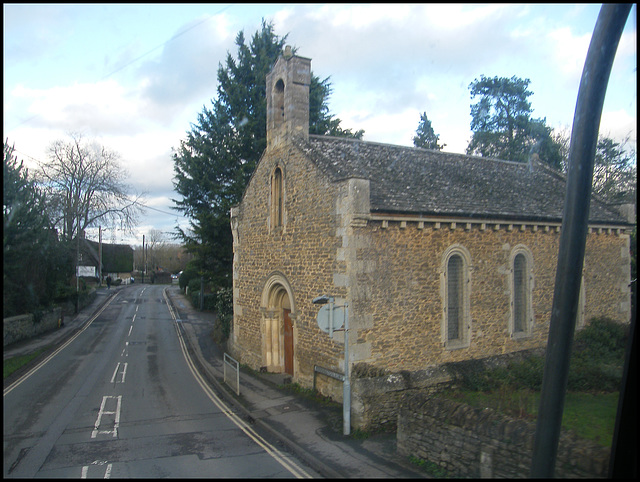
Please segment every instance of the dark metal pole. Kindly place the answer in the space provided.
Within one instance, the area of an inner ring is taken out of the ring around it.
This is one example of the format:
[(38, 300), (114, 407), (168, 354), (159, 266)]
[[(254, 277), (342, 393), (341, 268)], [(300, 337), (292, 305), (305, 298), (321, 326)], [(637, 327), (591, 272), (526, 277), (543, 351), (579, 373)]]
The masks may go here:
[(616, 422), (612, 444), (608, 478), (629, 479), (637, 479), (638, 466), (637, 451), (638, 447), (637, 442), (638, 435), (637, 426), (637, 341), (635, 329), (636, 321), (636, 301), (637, 279), (631, 281), (632, 304), (631, 321), (625, 356), (625, 363), (622, 382), (619, 394)]
[(572, 130), (569, 158), (569, 168), (556, 275), (555, 286), (544, 370), (530, 475), (536, 478), (553, 477), (554, 473), (568, 376), (568, 371), (578, 303), (587, 231), (594, 161), (601, 114), (608, 81), (617, 46), (632, 5), (620, 5), (606, 4), (601, 7), (587, 55), (579, 89)]

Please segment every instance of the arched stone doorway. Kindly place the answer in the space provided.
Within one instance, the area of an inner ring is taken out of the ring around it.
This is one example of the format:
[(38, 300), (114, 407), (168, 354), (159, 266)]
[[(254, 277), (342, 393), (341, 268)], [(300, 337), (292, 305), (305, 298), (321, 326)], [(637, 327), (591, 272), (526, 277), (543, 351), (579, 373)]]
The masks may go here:
[(280, 273), (272, 273), (263, 290), (261, 312), (262, 310), (262, 348), (264, 364), (269, 372), (278, 373), (287, 373), (294, 376), (295, 364), (294, 348), (295, 344), (295, 336), (294, 323), (296, 312), (291, 288), (285, 276)]

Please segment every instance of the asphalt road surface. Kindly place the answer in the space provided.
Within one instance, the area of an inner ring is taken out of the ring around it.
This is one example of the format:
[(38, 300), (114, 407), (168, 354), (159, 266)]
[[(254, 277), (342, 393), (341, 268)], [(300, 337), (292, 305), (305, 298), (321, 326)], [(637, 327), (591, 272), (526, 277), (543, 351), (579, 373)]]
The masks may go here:
[(176, 320), (160, 285), (132, 285), (110, 295), (110, 301), (83, 329), (51, 356), (6, 389), (4, 395), (4, 477), (90, 478), (161, 477), (200, 477), (302, 478), (318, 476), (292, 456), (270, 443), (225, 406), (194, 369), (188, 355)]

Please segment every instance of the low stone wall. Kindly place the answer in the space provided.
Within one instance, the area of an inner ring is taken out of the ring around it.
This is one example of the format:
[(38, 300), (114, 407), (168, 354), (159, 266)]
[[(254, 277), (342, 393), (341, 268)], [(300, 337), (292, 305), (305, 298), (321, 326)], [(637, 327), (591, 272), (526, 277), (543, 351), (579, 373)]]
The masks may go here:
[[(68, 314), (75, 313), (76, 308), (74, 302), (68, 302), (56, 308), (49, 312), (43, 313), (41, 319), (36, 322), (33, 314), (27, 314), (3, 319), (3, 347), (27, 339), (32, 338), (39, 335), (59, 328), (59, 323)], [(93, 290), (80, 298), (79, 305), (80, 310), (91, 304), (95, 300), (97, 293)]]
[(62, 309), (59, 307), (50, 312), (44, 313), (39, 321), (35, 322), (33, 314), (21, 315), (4, 319), (3, 322), (3, 347), (16, 342), (31, 338), (43, 333), (57, 329), (62, 316)]
[(353, 378), (351, 382), (351, 402), (352, 412), (351, 421), (353, 426), (361, 430), (386, 431), (395, 431), (397, 423), (399, 408), (402, 404), (402, 400), (408, 395), (419, 392), (430, 394), (453, 386), (454, 378), (444, 367), (435, 367), (429, 369), (413, 372), (403, 372), (371, 377)]
[(433, 394), (446, 389), (455, 388), (463, 378), (472, 373), (507, 365), (511, 362), (520, 361), (534, 355), (544, 356), (544, 350), (537, 348), (474, 360), (446, 364), (417, 371), (404, 371), (396, 373), (389, 373), (363, 363), (355, 365), (352, 372), (351, 389), (352, 424), (354, 428), (370, 431), (392, 431), (396, 429), (399, 410), (403, 399), (416, 393)]
[[(397, 452), (402, 455), (418, 457), (436, 464), (453, 477), (478, 478), (529, 478), (536, 424), (509, 418), (490, 409), (481, 409), (422, 393), (416, 393), (404, 398), (398, 419), (397, 440)], [(559, 478), (607, 478), (610, 449), (562, 432), (559, 443), (555, 476)]]

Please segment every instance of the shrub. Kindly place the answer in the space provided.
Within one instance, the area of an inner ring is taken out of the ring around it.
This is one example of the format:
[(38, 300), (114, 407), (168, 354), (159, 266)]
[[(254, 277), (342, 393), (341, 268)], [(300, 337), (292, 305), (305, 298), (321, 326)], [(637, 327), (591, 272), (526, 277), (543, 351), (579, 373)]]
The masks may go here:
[(180, 289), (184, 290), (189, 284), (192, 279), (196, 278), (199, 280), (200, 276), (197, 269), (193, 263), (189, 262), (185, 268), (180, 276), (178, 281)]
[(586, 327), (577, 334), (569, 371), (568, 384), (569, 390), (592, 391), (602, 391), (609, 392), (619, 390), (623, 370), (626, 340), (627, 336), (627, 326), (606, 318), (593, 318)]
[[(599, 391), (609, 392), (618, 390), (622, 376), (626, 341), (628, 327), (606, 318), (595, 318), (583, 329), (577, 333), (572, 352), (567, 385), (568, 389), (574, 391)], [(507, 366), (486, 370), (474, 360), (452, 364), (455, 372), (461, 381), (462, 388), (473, 391), (485, 391), (498, 390), (507, 387), (514, 389), (524, 389), (537, 391), (541, 389), (545, 361), (545, 357), (533, 355), (519, 362), (510, 362)]]
[(190, 295), (200, 291), (201, 287), (201, 281), (200, 277), (196, 277), (198, 278), (194, 278), (190, 279), (187, 285), (188, 287), (188, 292)]
[(463, 362), (452, 363), (448, 365), (448, 369), (454, 372), (456, 377), (460, 382), (461, 387), (467, 390), (474, 391), (488, 391), (496, 389), (502, 384), (502, 380), (505, 376), (503, 369), (486, 370), (483, 365), (475, 360), (461, 361)]
[(576, 349), (583, 353), (586, 357), (595, 358), (601, 360), (616, 361), (623, 358), (625, 349), (628, 327), (607, 318), (594, 318), (576, 335)]
[(523, 388), (533, 390), (540, 390), (542, 384), (542, 380), (544, 368), (544, 358), (540, 356), (532, 356), (520, 362), (510, 364), (508, 370), (508, 375), (507, 380), (508, 384), (516, 388)]
[(67, 301), (74, 302), (76, 301), (76, 296), (77, 296), (76, 292), (75, 287), (70, 286), (65, 284), (58, 284), (57, 288), (55, 293), (54, 302), (58, 303), (62, 303)]
[(217, 290), (215, 298), (215, 310), (218, 316), (218, 329), (221, 341), (227, 340), (230, 334), (233, 317), (233, 293), (232, 288), (221, 288)]

